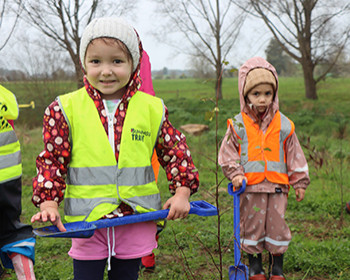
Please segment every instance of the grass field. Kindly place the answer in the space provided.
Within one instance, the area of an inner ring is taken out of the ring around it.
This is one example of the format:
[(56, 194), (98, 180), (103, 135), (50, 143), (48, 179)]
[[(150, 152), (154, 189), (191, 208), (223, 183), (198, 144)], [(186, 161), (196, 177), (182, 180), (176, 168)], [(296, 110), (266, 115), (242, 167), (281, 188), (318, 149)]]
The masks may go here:
[[(334, 280), (350, 280), (350, 215), (344, 213), (342, 202), (350, 201), (349, 167), (350, 155), (349, 129), (350, 123), (350, 104), (349, 79), (329, 79), (318, 85), (318, 100), (305, 100), (303, 82), (301, 78), (280, 78), (279, 98), (281, 111), (295, 122), (297, 134), (309, 161), (311, 183), (302, 202), (296, 203), (294, 191), (290, 191), (286, 219), (292, 231), (293, 238), (285, 257), (285, 274), (287, 279)], [(160, 235), (155, 273), (141, 273), (140, 280), (168, 279), (219, 279), (218, 239), (217, 235), (218, 217), (204, 218), (192, 215), (185, 220), (168, 222), (166, 229)], [(213, 83), (209, 81), (189, 80), (155, 80), (154, 85), (157, 95), (164, 99), (169, 111), (171, 121), (178, 129), (182, 124), (197, 123), (208, 124), (211, 129), (200, 136), (186, 135), (195, 164), (199, 171), (201, 184), (199, 192), (193, 196), (192, 200), (205, 200), (215, 205), (216, 178), (215, 173), (215, 121), (206, 120), (207, 112), (213, 111), (215, 105), (212, 100), (214, 96)], [(31, 216), (38, 210), (31, 204), (31, 179), (35, 174), (35, 158), (42, 149), (41, 134), (41, 125), (44, 109), (57, 95), (74, 89), (74, 83), (19, 83), (3, 85), (16, 93), (19, 103), (24, 104), (34, 100), (36, 104), (36, 109), (21, 109), (16, 129), (22, 145), (23, 171), (23, 221), (28, 223)], [(70, 240), (62, 239), (38, 238), (36, 248), (36, 263), (35, 268), (37, 279), (61, 280), (72, 279), (72, 261), (67, 254), (70, 247)], [(222, 272), (224, 279), (228, 279), (228, 267), (234, 263), (233, 246), (232, 198), (226, 192), (227, 179), (218, 187), (223, 263)], [(220, 141), (226, 130), (226, 119), (239, 112), (239, 103), (236, 79), (224, 79), (223, 90), (224, 99), (219, 102), (218, 133)], [(169, 196), (164, 171), (160, 173), (159, 184), (164, 202)], [(13, 272), (7, 271), (5, 279), (16, 279)], [(219, 169), (218, 177), (220, 182), (224, 177)], [(267, 263), (267, 254), (262, 257)]]

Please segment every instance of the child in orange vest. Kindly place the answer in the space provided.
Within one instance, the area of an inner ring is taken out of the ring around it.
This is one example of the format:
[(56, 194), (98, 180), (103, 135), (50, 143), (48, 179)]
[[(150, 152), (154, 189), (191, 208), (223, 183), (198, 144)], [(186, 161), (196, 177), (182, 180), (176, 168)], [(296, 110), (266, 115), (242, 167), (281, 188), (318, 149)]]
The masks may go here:
[(295, 189), (297, 202), (303, 200), (306, 189), (310, 182), (307, 163), (294, 129), (294, 124), (279, 111), (278, 92), (278, 78), (275, 68), (263, 58), (255, 57), (245, 62), (239, 70), (238, 83), (241, 113), (228, 121), (228, 128), (219, 153), (219, 162), (225, 175), (232, 183), (234, 187), (239, 188), (245, 179), (247, 186), (246, 191), (241, 195), (240, 204), (241, 222), (241, 247), (248, 254), (249, 262), (249, 280), (267, 280), (262, 265), (262, 253), (265, 248), (269, 253), (270, 257), (269, 280), (283, 280), (283, 256), (287, 249), (291, 238), (291, 233), (284, 218), (287, 205), (287, 199), (290, 184)]

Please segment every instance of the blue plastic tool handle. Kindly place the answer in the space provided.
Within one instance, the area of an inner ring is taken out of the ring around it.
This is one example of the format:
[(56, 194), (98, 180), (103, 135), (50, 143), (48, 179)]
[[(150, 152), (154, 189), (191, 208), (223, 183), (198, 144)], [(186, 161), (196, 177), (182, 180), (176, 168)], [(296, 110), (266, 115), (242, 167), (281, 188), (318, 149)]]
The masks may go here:
[(234, 191), (233, 188), (233, 184), (230, 182), (228, 185), (228, 193), (233, 196), (235, 195), (239, 195), (241, 194), (245, 191), (246, 187), (246, 182), (247, 181), (243, 180), (242, 185), (238, 190)]
[(228, 185), (228, 191), (230, 195), (233, 195), (233, 206), (234, 210), (233, 223), (233, 227), (235, 239), (234, 246), (234, 252), (235, 266), (237, 267), (242, 265), (241, 261), (240, 246), (240, 195), (245, 191), (246, 187), (246, 182), (247, 181), (243, 180), (241, 188), (240, 188), (236, 191), (233, 190), (233, 186), (231, 182)]
[(54, 225), (39, 228), (33, 229), (33, 233), (38, 236), (43, 237), (50, 237), (71, 238), (87, 238), (91, 237), (94, 233), (96, 226), (91, 223), (78, 221), (78, 222), (67, 223), (63, 225), (66, 227), (66, 232), (62, 232)]
[(238, 190), (234, 191), (233, 188), (233, 184), (231, 183), (228, 184), (228, 193), (233, 196), (233, 209), (234, 207), (233, 227), (235, 239), (234, 244), (234, 266), (229, 266), (229, 280), (244, 280), (248, 279), (248, 267), (241, 262), (240, 245), (240, 195), (245, 191), (246, 187), (246, 182), (247, 181), (243, 180), (242, 185)]
[[(110, 227), (142, 222), (148, 221), (165, 219), (168, 215), (170, 209), (166, 209), (157, 211), (114, 218), (110, 219), (103, 219), (92, 222), (81, 221), (77, 222), (69, 223), (64, 224), (67, 231), (65, 232), (60, 232), (56, 226), (50, 226), (34, 229), (33, 231), (36, 235), (44, 237), (55, 237), (78, 238), (85, 238), (89, 237), (93, 235), (95, 229), (105, 228)], [(212, 216), (217, 215), (217, 208), (206, 201), (201, 200), (199, 201), (194, 201), (190, 202), (190, 209), (189, 214), (195, 214), (201, 216)]]
[(190, 208), (189, 214), (195, 214), (199, 216), (213, 216), (217, 215), (218, 211), (216, 207), (213, 205), (203, 200), (198, 200), (200, 201), (194, 201), (190, 202), (191, 210)]
[[(96, 228), (103, 228), (124, 225), (134, 223), (156, 220), (164, 219), (168, 216), (169, 208), (164, 210), (160, 210), (152, 212), (145, 213), (126, 216), (118, 218), (108, 219), (103, 219), (95, 221), (90, 223), (96, 226)], [(189, 203), (191, 207), (189, 213), (190, 214), (195, 214), (201, 216), (212, 216), (217, 215), (217, 208), (205, 201), (193, 201)]]

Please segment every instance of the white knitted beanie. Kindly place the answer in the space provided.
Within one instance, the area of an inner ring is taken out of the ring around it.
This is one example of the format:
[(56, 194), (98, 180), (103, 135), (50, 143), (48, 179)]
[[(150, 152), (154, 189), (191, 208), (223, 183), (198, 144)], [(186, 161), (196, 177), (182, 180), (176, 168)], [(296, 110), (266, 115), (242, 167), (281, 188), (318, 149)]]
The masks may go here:
[(109, 17), (102, 18), (97, 18), (93, 20), (88, 24), (83, 33), (81, 38), (80, 47), (80, 57), (81, 63), (83, 68), (86, 69), (85, 60), (86, 51), (88, 46), (91, 41), (98, 38), (105, 37), (117, 39), (124, 43), (130, 52), (132, 57), (133, 65), (133, 72), (137, 67), (139, 60), (140, 56), (138, 39), (134, 28), (121, 18)]

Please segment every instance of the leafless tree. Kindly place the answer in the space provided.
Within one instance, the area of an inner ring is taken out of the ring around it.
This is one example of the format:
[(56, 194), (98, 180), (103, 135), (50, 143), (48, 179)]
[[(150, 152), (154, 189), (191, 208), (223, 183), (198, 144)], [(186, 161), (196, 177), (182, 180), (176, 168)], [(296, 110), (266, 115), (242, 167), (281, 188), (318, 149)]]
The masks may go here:
[[(22, 0), (18, 0), (17, 5), (15, 5), (11, 1), (5, 0), (0, 0), (0, 29), (1, 33), (0, 50), (1, 51), (5, 46), (11, 37), (14, 31), (18, 21), (21, 9), (21, 4)], [(14, 19), (8, 23), (5, 23), (6, 16), (7, 17)], [(5, 24), (9, 25), (5, 26)], [(6, 28), (6, 31), (4, 31), (5, 29)]]
[(163, 17), (164, 26), (163, 30), (169, 35), (176, 31), (185, 41), (177, 41), (171, 45), (192, 56), (206, 61), (215, 69), (216, 77), (216, 92), (222, 100), (222, 80), (220, 77), (228, 54), (231, 50), (238, 37), (239, 32), (245, 18), (245, 14), (237, 13), (237, 9), (233, 9), (236, 7), (228, 0), (193, 0), (189, 1), (185, 0), (174, 0), (170, 1), (164, 0), (155, 0), (160, 8), (159, 11)]
[[(300, 63), (303, 71), (305, 88), (305, 96), (309, 99), (317, 99), (316, 84), (324, 78), (331, 70), (344, 48), (350, 37), (350, 6), (349, 1), (345, 0), (281, 0), (243, 0), (239, 5), (254, 15), (262, 19), (275, 38), (287, 54)], [(315, 70), (316, 66), (326, 62), (329, 66), (317, 77), (315, 77)], [(233, 1), (237, 4), (240, 1)]]
[(82, 71), (80, 66), (79, 53), (79, 49), (81, 33), (84, 28), (92, 19), (100, 14), (117, 16), (125, 13), (133, 7), (137, 1), (109, 0), (40, 0), (34, 1), (30, 0), (24, 0), (22, 18), (37, 29), (43, 35), (51, 39), (61, 48), (68, 52), (70, 57), (74, 64), (78, 87), (81, 86)]

